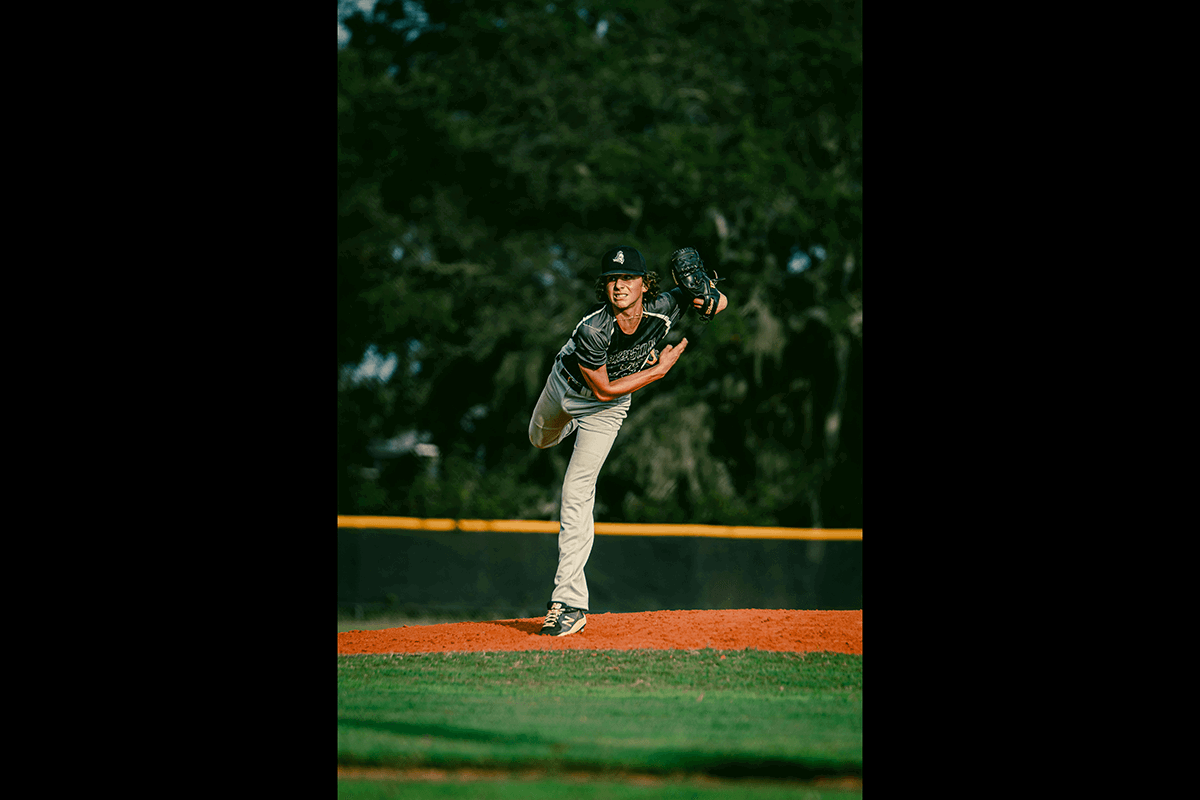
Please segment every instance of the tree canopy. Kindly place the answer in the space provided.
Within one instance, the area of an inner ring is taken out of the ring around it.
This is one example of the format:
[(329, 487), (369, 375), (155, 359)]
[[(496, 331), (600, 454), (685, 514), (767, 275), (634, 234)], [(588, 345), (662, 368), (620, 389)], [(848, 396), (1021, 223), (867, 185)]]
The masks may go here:
[[(350, 40), (338, 49), (338, 513), (553, 519), (570, 446), (538, 452), (525, 436), (531, 412), (558, 349), (595, 301), (592, 288), (600, 254), (619, 243), (634, 246), (669, 284), (668, 254), (691, 245), (718, 274), (731, 307), (706, 326), (690, 317), (682, 332), (693, 343), (668, 377), (639, 392), (596, 489), (598, 520), (849, 527), (862, 525), (862, 78), (861, 3), (673, 1), (527, 4), (471, 0), (379, 1), (370, 12), (339, 5)], [(366, 358), (390, 358), (386, 370), (355, 370)]]

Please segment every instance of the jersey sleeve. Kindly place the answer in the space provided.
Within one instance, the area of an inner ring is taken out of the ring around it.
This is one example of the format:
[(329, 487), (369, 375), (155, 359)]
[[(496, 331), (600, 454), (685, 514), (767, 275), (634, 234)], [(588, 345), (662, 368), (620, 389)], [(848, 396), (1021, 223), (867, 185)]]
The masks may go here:
[(598, 369), (607, 363), (607, 353), (610, 337), (602, 327), (605, 321), (598, 314), (596, 318), (586, 320), (579, 325), (574, 334), (575, 344), (575, 350), (574, 354), (579, 364), (593, 370)]
[(673, 324), (683, 317), (685, 312), (689, 306), (687, 298), (682, 294), (682, 289), (677, 286), (661, 295), (668, 300), (667, 313), (672, 323)]

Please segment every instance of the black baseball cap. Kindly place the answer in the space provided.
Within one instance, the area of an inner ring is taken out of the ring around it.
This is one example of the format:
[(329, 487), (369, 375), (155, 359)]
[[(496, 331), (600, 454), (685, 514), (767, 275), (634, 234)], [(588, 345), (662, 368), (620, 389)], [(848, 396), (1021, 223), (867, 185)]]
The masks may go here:
[(621, 246), (610, 250), (603, 255), (600, 262), (601, 271), (600, 276), (619, 275), (643, 276), (647, 273), (645, 260), (637, 249), (625, 246)]

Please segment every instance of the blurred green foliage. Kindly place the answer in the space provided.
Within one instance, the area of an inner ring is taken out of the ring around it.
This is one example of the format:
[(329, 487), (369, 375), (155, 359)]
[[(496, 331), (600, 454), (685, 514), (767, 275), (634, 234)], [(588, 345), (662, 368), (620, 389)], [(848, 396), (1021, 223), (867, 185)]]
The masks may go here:
[[(573, 440), (546, 452), (529, 446), (527, 422), (556, 352), (594, 302), (591, 288), (600, 254), (615, 244), (635, 245), (669, 284), (667, 257), (677, 247), (694, 246), (719, 274), (731, 307), (705, 328), (691, 318), (682, 328), (692, 345), (668, 378), (640, 391), (598, 485), (596, 514), (602, 520), (834, 527), (862, 527), (862, 294), (861, 3), (721, 2), (504, 3), (473, 0), (381, 3), (344, 18), (351, 39), (338, 50), (338, 513), (471, 518), (556, 518), (558, 492)], [(413, 453), (378, 455), (378, 443), (411, 433), (439, 449), (437, 459)], [(380, 357), (394, 356), (391, 373), (354, 376), (371, 346)]]

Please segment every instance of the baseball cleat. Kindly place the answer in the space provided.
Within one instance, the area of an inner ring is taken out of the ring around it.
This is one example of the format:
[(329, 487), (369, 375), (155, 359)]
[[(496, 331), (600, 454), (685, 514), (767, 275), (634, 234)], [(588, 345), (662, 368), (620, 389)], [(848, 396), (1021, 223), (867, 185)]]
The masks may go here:
[(540, 632), (541, 635), (564, 636), (582, 631), (586, 624), (585, 609), (574, 608), (557, 601), (553, 601), (548, 604), (548, 612)]

